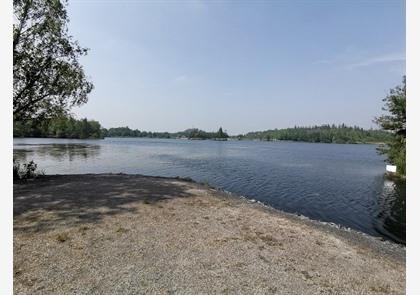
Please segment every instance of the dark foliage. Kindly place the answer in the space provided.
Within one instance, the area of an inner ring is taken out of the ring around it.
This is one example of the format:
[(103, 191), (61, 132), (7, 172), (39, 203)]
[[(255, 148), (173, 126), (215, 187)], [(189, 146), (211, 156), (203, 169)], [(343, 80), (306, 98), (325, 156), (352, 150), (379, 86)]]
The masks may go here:
[(44, 120), (41, 122), (36, 121), (14, 122), (14, 128), (13, 133), (14, 137), (38, 137), (61, 138), (75, 138), (79, 139), (94, 138), (103, 138), (100, 123), (96, 121), (84, 119), (78, 120), (71, 117), (62, 116), (48, 120)]
[(337, 126), (333, 124), (334, 125), (326, 125), (307, 127), (298, 127), (282, 129), (266, 130), (268, 131), (251, 132), (244, 135), (239, 135), (237, 139), (248, 139), (271, 140), (284, 140), (309, 142), (332, 143), (377, 143), (381, 142), (384, 143), (391, 140), (392, 136), (389, 132), (371, 129), (367, 130), (359, 127), (350, 127), (343, 124)]
[(406, 171), (406, 78), (404, 75), (402, 84), (390, 90), (390, 94), (383, 99), (385, 105), (382, 109), (388, 113), (379, 117), (374, 120), (382, 129), (392, 132), (392, 140), (384, 147), (378, 150), (381, 153), (386, 154), (390, 163), (397, 166), (397, 171), (399, 175), (405, 175)]
[(14, 158), (13, 161), (13, 180), (23, 180), (35, 178), (38, 176), (44, 174), (41, 172), (37, 171), (37, 164), (33, 161), (31, 161), (27, 163), (22, 164), (16, 160)]
[(31, 120), (49, 118), (58, 114), (67, 114), (72, 106), (83, 104), (87, 102), (87, 96), (94, 87), (86, 78), (82, 67), (78, 60), (87, 53), (87, 49), (81, 47), (68, 33), (67, 24), (69, 20), (65, 7), (68, 1), (50, 0), (13, 0), (14, 11), (13, 40), (13, 115), (15, 121)]
[(133, 130), (128, 127), (119, 127), (117, 128), (103, 129), (102, 132), (103, 136), (108, 137), (136, 137), (159, 138), (177, 138), (200, 139), (217, 139), (221, 138), (225, 139), (229, 137), (227, 133), (220, 128), (217, 132), (208, 132), (198, 129), (194, 128), (179, 132), (174, 133), (164, 132), (153, 132), (141, 131), (137, 129)]

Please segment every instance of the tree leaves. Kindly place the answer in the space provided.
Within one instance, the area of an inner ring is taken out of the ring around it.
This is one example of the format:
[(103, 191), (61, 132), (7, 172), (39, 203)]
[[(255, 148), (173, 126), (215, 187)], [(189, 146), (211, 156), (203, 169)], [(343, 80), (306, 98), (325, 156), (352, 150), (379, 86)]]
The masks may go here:
[(82, 47), (68, 35), (67, 23), (68, 19), (65, 7), (68, 1), (63, 2), (56, 0), (14, 0), (14, 10), (15, 22), (13, 26), (13, 81), (14, 85), (13, 102), (13, 112), (15, 120), (42, 119), (68, 113), (71, 107), (86, 103), (88, 99), (87, 95), (93, 90), (93, 84), (87, 80), (83, 68), (77, 59), (86, 54), (88, 49)]
[(375, 122), (383, 128), (381, 129), (393, 131), (395, 133), (405, 133), (406, 125), (406, 79), (404, 75), (402, 85), (390, 90), (390, 94), (382, 100), (385, 102), (385, 106), (381, 109), (389, 113), (390, 114), (383, 115), (377, 118), (375, 118)]
[(394, 135), (392, 141), (387, 146), (380, 149), (380, 153), (388, 155), (388, 161), (397, 166), (397, 172), (401, 175), (405, 175), (406, 157), (406, 78), (404, 75), (402, 84), (390, 90), (390, 94), (383, 99), (385, 105), (382, 109), (388, 113), (379, 117), (374, 120), (382, 129), (392, 131)]

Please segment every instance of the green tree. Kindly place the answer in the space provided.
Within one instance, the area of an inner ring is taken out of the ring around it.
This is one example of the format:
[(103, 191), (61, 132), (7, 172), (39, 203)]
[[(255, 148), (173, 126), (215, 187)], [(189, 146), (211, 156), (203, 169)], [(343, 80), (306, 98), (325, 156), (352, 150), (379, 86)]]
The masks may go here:
[(361, 143), (388, 142), (392, 139), (392, 135), (390, 132), (382, 130), (365, 130), (356, 126), (350, 127), (343, 125), (333, 126), (327, 125), (321, 125), (323, 126), (301, 127), (294, 126), (294, 128), (278, 129), (246, 133), (243, 137), (249, 139), (257, 139), (264, 140), (268, 139), (301, 141), (310, 142), (335, 143)]
[(221, 126), (218, 130), (217, 134), (215, 135), (219, 138), (223, 138), (223, 130)]
[(100, 122), (85, 119), (77, 120), (71, 117), (63, 116), (58, 116), (49, 120), (44, 120), (40, 122), (31, 120), (14, 122), (14, 137), (44, 137), (67, 138), (103, 138)]
[(382, 153), (387, 154), (389, 163), (396, 165), (398, 174), (405, 175), (406, 161), (406, 78), (404, 75), (402, 84), (390, 90), (390, 93), (383, 100), (385, 105), (382, 109), (388, 113), (376, 118), (374, 121), (383, 129), (392, 132), (393, 136), (393, 140), (384, 147), (379, 150)]
[(217, 132), (215, 137), (218, 138), (226, 138), (228, 137), (227, 133), (224, 132), (222, 128), (223, 127), (220, 127)]
[(42, 119), (54, 116), (58, 114), (66, 114), (72, 106), (80, 105), (88, 101), (87, 95), (93, 90), (93, 84), (87, 80), (82, 67), (79, 62), (79, 58), (87, 53), (87, 49), (80, 46), (68, 33), (67, 24), (69, 20), (65, 7), (68, 1), (50, 0), (14, 0), (13, 49), (13, 113), (15, 121), (30, 119)]

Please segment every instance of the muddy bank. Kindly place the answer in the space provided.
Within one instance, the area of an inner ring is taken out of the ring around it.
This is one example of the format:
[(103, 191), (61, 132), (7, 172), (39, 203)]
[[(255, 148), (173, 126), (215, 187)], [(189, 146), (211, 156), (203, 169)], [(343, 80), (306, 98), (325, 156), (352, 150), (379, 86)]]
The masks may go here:
[(14, 290), (16, 294), (242, 294), (405, 294), (405, 249), (401, 246), (352, 231), (344, 230), (281, 212), (199, 184), (178, 179), (125, 175), (77, 175), (47, 176), (30, 182), (14, 184)]

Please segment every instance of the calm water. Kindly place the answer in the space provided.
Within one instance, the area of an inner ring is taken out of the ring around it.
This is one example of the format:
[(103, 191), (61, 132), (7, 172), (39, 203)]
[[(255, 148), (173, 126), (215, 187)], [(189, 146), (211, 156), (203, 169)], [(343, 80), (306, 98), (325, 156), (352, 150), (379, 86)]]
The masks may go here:
[(405, 183), (386, 180), (383, 176), (385, 165), (383, 157), (376, 154), (375, 145), (350, 145), (279, 142), (230, 141), (224, 142), (153, 139), (121, 138), (108, 138), (104, 140), (30, 139), (14, 139), (14, 156), (19, 159), (34, 160), (46, 174), (63, 174), (119, 172), (137, 174), (190, 177), (198, 181), (205, 181), (214, 186), (258, 200), (274, 207), (288, 212), (301, 214), (314, 219), (335, 223), (373, 235), (399, 242), (405, 244)]

